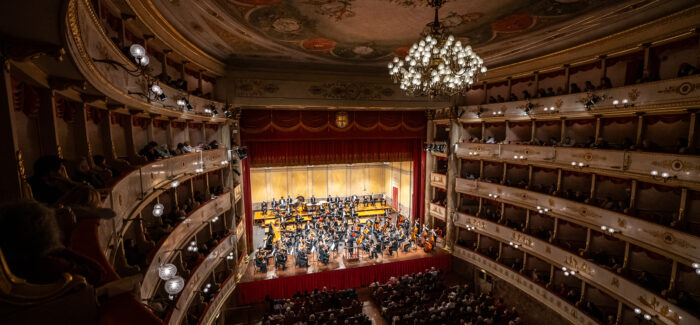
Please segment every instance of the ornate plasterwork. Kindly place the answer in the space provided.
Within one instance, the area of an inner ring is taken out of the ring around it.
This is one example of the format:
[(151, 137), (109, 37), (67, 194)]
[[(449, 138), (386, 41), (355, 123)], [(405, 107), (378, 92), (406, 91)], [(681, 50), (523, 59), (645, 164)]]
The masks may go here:
[(279, 91), (279, 86), (271, 82), (266, 82), (262, 80), (256, 79), (239, 79), (235, 81), (235, 91), (237, 96), (248, 97), (259, 97), (268, 94), (273, 94)]
[(370, 99), (380, 99), (384, 97), (392, 97), (395, 92), (393, 89), (385, 86), (372, 84), (363, 84), (351, 82), (333, 82), (331, 83), (326, 83), (310, 86), (308, 90), (310, 94), (329, 99), (367, 100)]
[(676, 93), (684, 96), (689, 94), (695, 91), (700, 87), (700, 83), (682, 82), (684, 83), (682, 83), (678, 85), (672, 85), (658, 91), (658, 93), (662, 93), (666, 94), (671, 93)]

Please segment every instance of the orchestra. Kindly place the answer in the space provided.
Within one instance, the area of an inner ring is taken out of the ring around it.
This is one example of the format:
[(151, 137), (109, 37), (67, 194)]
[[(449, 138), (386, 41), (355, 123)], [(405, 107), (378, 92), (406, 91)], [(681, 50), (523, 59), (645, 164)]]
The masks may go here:
[[(433, 251), (437, 236), (435, 231), (430, 229), (416, 221), (412, 223), (401, 214), (396, 217), (386, 208), (384, 215), (375, 216), (362, 221), (359, 217), (355, 207), (360, 205), (360, 198), (363, 205), (373, 205), (379, 202), (385, 203), (385, 197), (376, 198), (372, 195), (359, 196), (353, 195), (343, 199), (329, 195), (326, 201), (318, 201), (312, 196), (309, 203), (304, 203), (304, 198), (300, 196), (293, 200), (289, 197), (270, 202), (271, 212), (275, 215), (274, 223), (279, 229), (277, 234), (271, 223), (268, 223), (264, 241), (255, 254), (255, 266), (260, 272), (267, 273), (268, 258), (274, 258), (275, 269), (285, 270), (287, 266), (287, 255), (294, 255), (296, 268), (309, 268), (309, 255), (313, 256), (312, 261), (328, 265), (331, 260), (331, 253), (338, 253), (341, 248), (345, 249), (348, 256), (357, 249), (361, 249), (369, 259), (375, 259), (387, 253), (390, 257), (402, 250), (404, 254), (421, 246), (425, 252)], [(299, 211), (308, 211), (311, 216), (303, 217)], [(267, 212), (267, 203), (263, 202), (260, 208)]]

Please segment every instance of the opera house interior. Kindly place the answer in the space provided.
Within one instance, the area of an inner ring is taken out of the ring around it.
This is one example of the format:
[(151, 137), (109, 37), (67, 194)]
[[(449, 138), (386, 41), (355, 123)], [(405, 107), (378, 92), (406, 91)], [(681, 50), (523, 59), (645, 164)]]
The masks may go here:
[(692, 0), (0, 0), (1, 119), (0, 236), (0, 324), (201, 325), (270, 324), (700, 325), (700, 66), (700, 2)]

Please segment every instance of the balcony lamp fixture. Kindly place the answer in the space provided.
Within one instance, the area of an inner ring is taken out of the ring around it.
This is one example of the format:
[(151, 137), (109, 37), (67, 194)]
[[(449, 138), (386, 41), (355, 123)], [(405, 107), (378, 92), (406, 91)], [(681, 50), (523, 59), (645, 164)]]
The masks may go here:
[(180, 276), (174, 276), (165, 282), (165, 291), (169, 294), (169, 298), (172, 300), (174, 296), (181, 292), (184, 287), (185, 283), (185, 280)]
[(492, 112), (492, 115), (497, 116), (502, 116), (503, 114), (503, 112), (501, 111), (496, 111)]
[(408, 54), (403, 60), (398, 57), (394, 57), (393, 61), (388, 64), (389, 73), (395, 83), (399, 84), (401, 89), (411, 96), (427, 96), (431, 98), (443, 96), (450, 96), (466, 92), (477, 79), (479, 75), (485, 73), (487, 69), (483, 64), (483, 60), (475, 53), (469, 45), (463, 46), (461, 42), (451, 35), (447, 35), (446, 27), (441, 25), (438, 15), (438, 11), (447, 0), (427, 0), (428, 5), (435, 9), (434, 22), (428, 24), (430, 31), (425, 37), (411, 47)]
[(149, 67), (148, 66), (150, 60), (144, 47), (138, 44), (132, 44), (129, 49), (129, 52), (135, 63), (136, 67), (131, 69), (121, 62), (109, 59), (93, 59), (94, 62), (109, 64), (116, 69), (118, 68), (123, 70), (132, 77), (143, 78), (145, 79), (146, 88), (144, 92), (136, 92), (128, 91), (128, 94), (137, 95), (145, 98), (150, 103), (153, 101), (159, 101), (163, 102), (167, 100), (167, 96), (163, 92), (162, 88), (158, 85), (155, 77), (151, 76)]
[(165, 281), (166, 281), (176, 276), (177, 272), (177, 268), (175, 265), (171, 264), (167, 264), (161, 265), (158, 270), (158, 274), (161, 279)]
[(547, 208), (543, 208), (540, 206), (535, 207), (537, 208), (538, 212), (539, 213), (541, 214), (546, 213), (550, 211), (551, 210)]
[(626, 108), (634, 106), (634, 104), (629, 103), (629, 101), (628, 99), (627, 99), (620, 100), (613, 100), (612, 104), (616, 107), (619, 105), (621, 105)]
[(211, 287), (211, 285), (212, 284), (209, 283), (205, 284), (205, 285), (202, 291), (204, 292), (202, 293), (208, 293)]
[(697, 275), (700, 275), (700, 263), (692, 263), (692, 267), (694, 268)]
[(553, 106), (551, 107), (544, 107), (544, 112), (555, 113), (557, 111), (555, 107)]
[(574, 276), (576, 273), (576, 271), (569, 269), (565, 268), (567, 267), (562, 267), (562, 271), (563, 271), (565, 276), (570, 276), (568, 275)]
[(519, 249), (519, 244), (515, 243), (514, 243), (512, 241), (508, 243), (510, 244), (508, 245), (512, 246), (517, 249), (518, 247)]
[(514, 155), (514, 159), (519, 160), (525, 160), (526, 158), (522, 155)]
[(620, 232), (622, 231), (616, 230), (614, 228), (603, 225), (602, 227), (601, 225), (601, 230), (610, 234), (622, 233)]
[(217, 222), (219, 219), (219, 217), (218, 216), (214, 217), (211, 221), (213, 223)]
[(488, 196), (494, 199), (497, 199), (499, 196), (500, 195), (489, 193)]
[(164, 209), (164, 205), (160, 203), (158, 203), (154, 205), (152, 213), (154, 214), (152, 215), (156, 217), (160, 217), (163, 215)]
[(661, 180), (664, 182), (668, 181), (670, 179), (675, 179), (678, 177), (675, 175), (671, 175), (667, 172), (664, 172), (660, 173), (656, 170), (652, 170), (650, 173), (653, 179), (657, 180)]
[(186, 249), (187, 251), (192, 252), (196, 252), (198, 249), (197, 244), (195, 240), (192, 240), (188, 245)]
[(179, 186), (180, 182), (176, 180), (172, 182), (171, 185), (172, 188), (177, 188)]
[(475, 151), (472, 152), (471, 150), (468, 154), (471, 156), (478, 156), (479, 153)]
[(581, 168), (588, 167), (588, 165), (582, 162), (578, 162), (572, 161), (571, 164), (571, 166), (577, 168)]
[(231, 252), (226, 256), (226, 260), (233, 260), (234, 258), (234, 254), (235, 253)]
[(190, 103), (188, 99), (189, 98), (183, 97), (177, 100), (177, 104), (184, 112), (185, 108), (187, 111), (193, 111), (194, 109), (192, 105)]

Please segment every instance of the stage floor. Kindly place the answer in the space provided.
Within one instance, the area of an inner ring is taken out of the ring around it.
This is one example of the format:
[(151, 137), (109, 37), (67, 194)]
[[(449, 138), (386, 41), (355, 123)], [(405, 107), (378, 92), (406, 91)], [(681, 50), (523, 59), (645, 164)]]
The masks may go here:
[(424, 252), (420, 247), (414, 248), (405, 253), (401, 250), (391, 256), (385, 253), (374, 259), (370, 259), (365, 251), (360, 251), (360, 258), (356, 261), (345, 261), (345, 249), (341, 249), (336, 253), (331, 253), (329, 265), (325, 265), (315, 260), (316, 256), (309, 255), (309, 268), (297, 268), (295, 265), (295, 259), (291, 256), (288, 257), (286, 270), (275, 270), (273, 259), (269, 259), (268, 272), (264, 274), (256, 270), (254, 263), (254, 253), (249, 256), (251, 261), (240, 282), (249, 282), (273, 279), (285, 277), (316, 273), (320, 272), (353, 268), (416, 259), (445, 254), (446, 252), (436, 249), (428, 253)]

